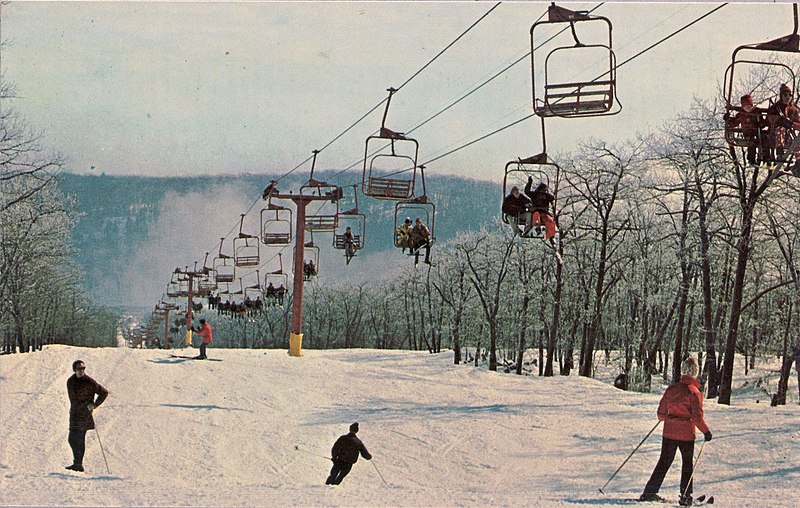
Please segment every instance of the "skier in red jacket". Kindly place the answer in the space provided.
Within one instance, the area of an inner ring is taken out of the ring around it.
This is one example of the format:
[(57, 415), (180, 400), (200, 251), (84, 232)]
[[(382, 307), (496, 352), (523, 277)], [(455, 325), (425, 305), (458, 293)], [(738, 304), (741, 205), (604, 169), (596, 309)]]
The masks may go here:
[(205, 321), (205, 319), (201, 319), (200, 322), (201, 326), (199, 329), (195, 329), (196, 333), (202, 337), (202, 342), (200, 346), (200, 354), (196, 359), (206, 359), (206, 347), (212, 343), (213, 333), (210, 324)]
[(677, 450), (681, 452), (682, 465), (679, 504), (683, 506), (691, 505), (693, 488), (690, 481), (693, 475), (693, 457), (695, 434), (695, 426), (704, 434), (705, 441), (710, 441), (713, 437), (703, 417), (702, 395), (699, 389), (700, 385), (696, 378), (699, 371), (696, 359), (690, 356), (681, 365), (681, 378), (679, 382), (670, 386), (662, 396), (657, 412), (659, 420), (664, 422), (661, 452), (658, 462), (640, 497), (640, 501), (652, 501), (661, 500), (658, 492), (667, 472), (673, 461)]

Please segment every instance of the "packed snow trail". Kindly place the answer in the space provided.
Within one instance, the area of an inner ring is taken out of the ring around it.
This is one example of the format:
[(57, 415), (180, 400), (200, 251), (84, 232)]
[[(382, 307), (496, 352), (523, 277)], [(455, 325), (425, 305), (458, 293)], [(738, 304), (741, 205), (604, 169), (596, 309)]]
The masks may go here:
[[(452, 353), (369, 350), (306, 350), (302, 358), (291, 358), (282, 350), (230, 350), (210, 348), (209, 353), (223, 362), (177, 361), (168, 351), (115, 348), (93, 349), (49, 345), (41, 352), (0, 356), (0, 505), (344, 506), (631, 506), (620, 499), (638, 497), (657, 459), (661, 437), (652, 435), (601, 494), (598, 489), (653, 425), (660, 394), (625, 393), (606, 382), (573, 376), (545, 378), (491, 372), (471, 365), (452, 365)], [(797, 403), (774, 409), (745, 393), (729, 407), (706, 401), (706, 419), (714, 433), (695, 476), (695, 491), (715, 493), (717, 507), (793, 506), (800, 497), (800, 421)], [(84, 360), (89, 374), (111, 392), (94, 414), (112, 474), (107, 474), (96, 438), (88, 432), (84, 474), (63, 470), (72, 457), (67, 441), (68, 403), (65, 384), (74, 359)], [(360, 425), (359, 436), (375, 459), (379, 471), (361, 459), (340, 486), (326, 486), (331, 445), (356, 420)], [(679, 467), (671, 468), (660, 494), (677, 500)]]

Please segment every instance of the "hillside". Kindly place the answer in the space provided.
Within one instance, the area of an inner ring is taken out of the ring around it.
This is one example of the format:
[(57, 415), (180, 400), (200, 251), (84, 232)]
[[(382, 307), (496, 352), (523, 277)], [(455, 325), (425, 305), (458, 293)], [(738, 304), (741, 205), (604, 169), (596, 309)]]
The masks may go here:
[[(115, 307), (143, 307), (150, 309), (161, 295), (175, 267), (198, 259), (202, 263), (205, 251), (217, 252), (220, 238), (237, 226), (240, 214), (246, 212), (274, 176), (266, 175), (244, 175), (228, 177), (187, 177), (157, 178), (133, 176), (81, 175), (65, 173), (61, 176), (60, 189), (75, 199), (78, 218), (72, 237), (76, 248), (75, 261), (85, 274), (87, 291), (96, 302)], [(429, 177), (427, 187), (429, 196), (437, 208), (435, 236), (440, 243), (454, 237), (460, 231), (478, 229), (484, 223), (497, 221), (501, 190), (499, 184), (455, 177)], [(394, 202), (377, 200), (359, 195), (359, 207), (367, 216), (365, 249), (358, 255), (375, 259), (388, 250), (393, 251)], [(316, 235), (315, 244), (323, 246), (321, 268), (340, 265), (340, 253), (327, 248), (332, 235)], [(258, 231), (259, 212), (265, 202), (258, 200), (245, 224)], [(361, 174), (343, 175), (331, 180), (343, 185), (358, 183)], [(302, 183), (300, 177), (282, 180), (281, 189), (298, 189)], [(351, 187), (346, 189), (346, 199), (340, 204), (342, 211), (354, 207)], [(333, 172), (318, 172), (317, 179), (334, 178)], [(345, 277), (349, 272), (335, 272), (333, 277)], [(142, 273), (148, 273), (147, 280), (142, 280)]]
[[(302, 359), (288, 357), (284, 351), (210, 349), (210, 356), (224, 361), (206, 362), (172, 358), (164, 351), (46, 346), (43, 352), (0, 356), (0, 427), (4, 432), (0, 456), (0, 505), (343, 506), (627, 506), (620, 500), (638, 495), (657, 458), (661, 439), (651, 437), (602, 494), (597, 491), (655, 423), (658, 395), (622, 392), (600, 381), (576, 377), (521, 377), (451, 364), (451, 354), (361, 350), (306, 351)], [(800, 430), (797, 405), (774, 408), (743, 396), (734, 408), (706, 403), (706, 418), (714, 432), (697, 468), (696, 492), (716, 495), (718, 507), (792, 507), (800, 495), (800, 469), (798, 465)], [(107, 402), (96, 411), (96, 419), (110, 468), (107, 473), (95, 433), (87, 433), (86, 474), (64, 471), (72, 456), (66, 440), (68, 411), (65, 383), (72, 360), (84, 359), (89, 374), (111, 390)], [(374, 457), (372, 464), (361, 459), (340, 487), (324, 486), (331, 444), (354, 421), (360, 422), (360, 436)], [(669, 473), (661, 492), (671, 498), (677, 494), (678, 464)]]

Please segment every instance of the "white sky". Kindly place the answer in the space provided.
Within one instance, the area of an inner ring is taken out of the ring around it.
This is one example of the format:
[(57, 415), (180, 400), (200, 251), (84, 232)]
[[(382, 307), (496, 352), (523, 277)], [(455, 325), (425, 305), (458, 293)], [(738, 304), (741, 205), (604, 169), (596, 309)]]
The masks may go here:
[[(21, 1), (2, 5), (2, 37), (11, 44), (3, 48), (1, 65), (6, 79), (16, 82), (20, 98), (13, 102), (35, 130), (44, 134), (44, 144), (66, 155), (71, 171), (100, 171), (108, 174), (177, 175), (282, 172), (305, 160), (314, 148), (321, 148), (386, 96), (385, 88), (402, 84), (495, 4), (491, 2), (254, 2), (239, 3), (47, 2)], [(619, 69), (618, 78), (622, 114), (612, 117), (547, 121), (549, 153), (570, 151), (589, 136), (616, 142), (658, 127), (676, 111), (690, 105), (693, 97), (714, 98), (735, 46), (777, 38), (792, 31), (791, 7), (787, 4), (731, 4), (662, 45)], [(547, 3), (511, 2), (502, 4), (393, 98), (386, 126), (405, 132), (530, 50), (529, 27), (545, 12)], [(530, 59), (526, 60), (412, 134), (420, 143), (421, 163), (531, 113)], [(719, 4), (700, 3), (607, 3), (594, 12), (612, 19), (617, 59), (619, 63)], [(497, 179), (506, 161), (541, 151), (540, 123), (534, 118), (429, 165), (428, 172)], [(364, 139), (380, 125), (382, 107), (319, 155), (318, 168), (345, 168), (362, 158)], [(597, 3), (569, 3), (573, 9), (591, 9)]]

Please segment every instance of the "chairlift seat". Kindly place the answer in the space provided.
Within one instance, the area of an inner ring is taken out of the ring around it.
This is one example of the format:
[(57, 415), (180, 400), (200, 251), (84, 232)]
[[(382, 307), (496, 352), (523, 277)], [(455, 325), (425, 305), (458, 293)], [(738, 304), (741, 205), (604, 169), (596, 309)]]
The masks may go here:
[(216, 276), (216, 282), (219, 283), (229, 283), (233, 282), (235, 278), (235, 274), (233, 273), (222, 273), (218, 272)]
[(240, 255), (235, 257), (235, 265), (238, 267), (244, 267), (259, 266), (260, 263), (258, 255)]
[(413, 181), (408, 179), (397, 179), (381, 177), (370, 177), (367, 181), (367, 185), (364, 194), (374, 197), (380, 197), (404, 199), (410, 197)]
[(613, 106), (614, 88), (614, 82), (608, 80), (602, 81), (549, 84), (545, 85), (545, 99), (543, 104), (537, 104), (536, 113), (541, 116), (567, 116), (603, 113), (611, 110)]
[(262, 242), (266, 245), (287, 245), (291, 243), (291, 233), (262, 233)]
[(335, 231), (338, 225), (338, 220), (336, 215), (311, 215), (305, 217), (305, 225), (307, 230), (312, 231)]
[[(334, 237), (334, 249), (345, 249), (345, 239), (344, 234), (336, 234)], [(354, 249), (358, 250), (362, 248), (361, 239), (361, 235), (353, 235), (353, 241), (352, 241)]]

